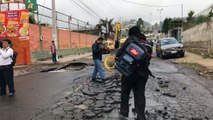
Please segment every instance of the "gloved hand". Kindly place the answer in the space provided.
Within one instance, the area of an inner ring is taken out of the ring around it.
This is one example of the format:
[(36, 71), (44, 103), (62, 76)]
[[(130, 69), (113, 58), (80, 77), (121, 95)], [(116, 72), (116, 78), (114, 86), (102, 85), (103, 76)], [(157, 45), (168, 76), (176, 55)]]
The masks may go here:
[(114, 59), (115, 61), (119, 61), (117, 60), (120, 58), (116, 57)]

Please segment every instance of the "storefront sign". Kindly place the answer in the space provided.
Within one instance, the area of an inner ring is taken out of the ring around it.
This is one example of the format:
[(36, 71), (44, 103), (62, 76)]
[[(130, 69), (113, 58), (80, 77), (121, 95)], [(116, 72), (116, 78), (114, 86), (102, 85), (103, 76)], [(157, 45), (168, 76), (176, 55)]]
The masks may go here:
[(29, 17), (28, 10), (15, 10), (11, 11), (8, 11), (0, 12), (0, 38), (5, 37), (17, 37), (27, 39), (29, 39)]
[(1, 5), (2, 4), (13, 3), (24, 3), (25, 5), (25, 0), (0, 0)]
[(26, 0), (26, 9), (28, 9), (30, 11), (36, 11), (37, 9), (37, 0)]

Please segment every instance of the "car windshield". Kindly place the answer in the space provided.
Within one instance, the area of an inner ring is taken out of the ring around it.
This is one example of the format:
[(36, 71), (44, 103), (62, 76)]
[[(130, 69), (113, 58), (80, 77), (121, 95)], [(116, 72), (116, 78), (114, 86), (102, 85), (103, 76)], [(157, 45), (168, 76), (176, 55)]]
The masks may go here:
[(162, 41), (161, 39), (161, 44), (162, 46), (167, 45), (173, 44), (177, 44), (179, 42), (175, 39), (163, 39)]

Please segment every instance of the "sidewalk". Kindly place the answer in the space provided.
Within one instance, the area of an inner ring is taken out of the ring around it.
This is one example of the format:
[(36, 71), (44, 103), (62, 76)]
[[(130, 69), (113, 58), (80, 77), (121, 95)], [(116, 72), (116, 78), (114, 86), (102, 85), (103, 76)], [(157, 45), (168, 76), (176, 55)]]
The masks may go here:
[(172, 61), (176, 63), (180, 63), (185, 64), (189, 63), (190, 65), (190, 63), (195, 64), (193, 63), (198, 64), (208, 69), (208, 71), (209, 71), (213, 72), (213, 59), (205, 58), (204, 58), (201, 56), (190, 52), (186, 52), (185, 57), (177, 59), (173, 59)]
[(42, 68), (53, 67), (63, 64), (65, 64), (72, 61), (83, 58), (88, 57), (92, 55), (92, 53), (86, 53), (82, 54), (74, 55), (64, 56), (64, 57), (59, 59), (59, 64), (53, 64), (52, 60), (38, 61), (36, 63), (29, 65), (22, 65), (14, 66), (14, 76), (17, 76), (29, 73), (39, 71), (37, 70), (42, 70)]
[[(93, 54), (91, 53), (84, 53), (86, 54), (82, 54), (74, 55), (64, 56), (63, 58), (59, 58), (59, 62), (58, 60), (59, 64), (62, 63), (66, 63), (74, 60), (79, 59), (90, 56)], [(35, 64), (52, 64), (52, 60), (47, 60), (45, 61), (39, 61)]]

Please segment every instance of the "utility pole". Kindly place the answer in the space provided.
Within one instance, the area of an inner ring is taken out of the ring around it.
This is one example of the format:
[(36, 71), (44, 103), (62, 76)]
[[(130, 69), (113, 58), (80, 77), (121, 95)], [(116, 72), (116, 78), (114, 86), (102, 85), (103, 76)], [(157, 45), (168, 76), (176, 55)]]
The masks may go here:
[[(52, 0), (52, 40), (53, 40), (55, 44), (56, 50), (58, 49), (58, 44), (56, 30), (57, 32), (56, 24), (57, 20), (56, 22), (56, 15), (55, 4), (55, 0)], [(56, 53), (56, 61), (58, 61), (58, 53)]]
[(181, 4), (181, 15), (183, 21), (183, 4)]
[(159, 11), (160, 19), (160, 24), (161, 22), (161, 13), (163, 10), (163, 8), (159, 9), (156, 10)]
[(181, 5), (181, 13), (182, 23), (180, 29), (180, 33), (179, 38), (180, 36), (179, 40), (180, 38), (180, 42), (182, 42), (182, 38), (183, 28), (183, 20), (184, 22), (183, 17), (183, 2)]
[(163, 10), (163, 8), (159, 9), (156, 10), (159, 11), (160, 16), (160, 20), (159, 24), (160, 28), (160, 34), (161, 32), (161, 13)]
[(56, 31), (57, 31), (56, 26), (56, 15), (55, 4), (55, 0), (52, 0), (52, 39), (55, 43), (56, 49), (58, 48), (57, 36)]
[[(55, 4), (55, 0), (52, 0), (52, 40), (53, 40), (55, 44), (56, 50), (58, 50), (58, 44), (56, 30), (56, 17)], [(58, 53), (56, 53), (56, 61), (58, 61)]]
[(152, 21), (152, 13), (150, 13), (150, 24)]

